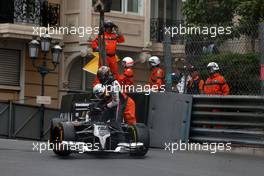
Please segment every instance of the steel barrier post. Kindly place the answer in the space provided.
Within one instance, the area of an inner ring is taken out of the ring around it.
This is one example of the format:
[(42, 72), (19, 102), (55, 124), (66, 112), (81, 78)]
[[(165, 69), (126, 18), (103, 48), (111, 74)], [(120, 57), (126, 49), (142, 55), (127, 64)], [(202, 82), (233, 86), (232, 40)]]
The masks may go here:
[(13, 102), (11, 101), (9, 101), (9, 109), (8, 124), (8, 138), (12, 138), (12, 134), (13, 128), (12, 130), (13, 126), (12, 124), (13, 122)]
[(260, 78), (261, 84), (260, 82), (261, 86), (261, 95), (264, 95), (264, 23), (261, 23), (259, 27), (260, 44), (260, 51), (261, 55), (260, 64)]

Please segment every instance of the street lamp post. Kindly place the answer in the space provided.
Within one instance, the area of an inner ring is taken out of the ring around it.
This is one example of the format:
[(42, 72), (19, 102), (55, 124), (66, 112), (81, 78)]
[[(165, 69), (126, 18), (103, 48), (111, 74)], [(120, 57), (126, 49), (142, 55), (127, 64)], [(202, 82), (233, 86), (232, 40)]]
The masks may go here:
[(105, 36), (104, 31), (105, 33), (104, 22), (104, 13), (106, 12), (110, 12), (111, 10), (111, 8), (112, 0), (96, 0), (94, 6), (94, 11), (100, 13), (99, 32), (98, 38), (99, 48), (99, 57), (102, 64), (103, 65), (107, 64), (106, 63), (106, 59), (105, 42)]
[(172, 90), (172, 66), (171, 59), (172, 61), (171, 44), (171, 36), (165, 32), (163, 32), (164, 39), (163, 44), (164, 58), (166, 74), (166, 85), (165, 83), (166, 90), (167, 92), (171, 92)]
[[(56, 44), (51, 48), (52, 56), (52, 61), (53, 67), (48, 69), (46, 57), (50, 50), (51, 42), (51, 38), (49, 34), (44, 34), (40, 39), (40, 44), (34, 37), (33, 39), (29, 44), (29, 56), (32, 62), (33, 67), (37, 68), (37, 69), (41, 76), (41, 96), (44, 96), (45, 87), (44, 86), (45, 80), (45, 76), (49, 73), (55, 70), (60, 61), (62, 50), (62, 48), (57, 44)], [(40, 129), (39, 140), (43, 139), (44, 133), (44, 128), (43, 130), (44, 123), (44, 119), (45, 105), (41, 103), (40, 110), (41, 114), (40, 119), (39, 126), (40, 124)], [(44, 55), (43, 60), (41, 64), (37, 66), (35, 62), (38, 57), (39, 53), (39, 46)]]

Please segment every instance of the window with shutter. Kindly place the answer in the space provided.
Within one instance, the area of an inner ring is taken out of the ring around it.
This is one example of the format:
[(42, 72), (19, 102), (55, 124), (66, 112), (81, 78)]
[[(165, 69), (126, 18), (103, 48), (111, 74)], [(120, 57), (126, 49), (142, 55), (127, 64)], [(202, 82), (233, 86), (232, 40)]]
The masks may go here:
[(85, 79), (86, 77), (86, 90), (88, 91), (92, 91), (93, 88), (92, 85), (94, 81), (95, 77), (96, 76), (88, 72), (87, 71), (85, 77), (86, 75)]
[(69, 88), (72, 90), (82, 90), (82, 77), (83, 73), (82, 68), (83, 63), (81, 62), (84, 62), (80, 59), (78, 59), (72, 66), (70, 71), (69, 78)]
[(17, 50), (5, 49), (1, 49), (0, 47), (0, 85), (16, 86), (20, 86), (20, 57), (21, 51)]

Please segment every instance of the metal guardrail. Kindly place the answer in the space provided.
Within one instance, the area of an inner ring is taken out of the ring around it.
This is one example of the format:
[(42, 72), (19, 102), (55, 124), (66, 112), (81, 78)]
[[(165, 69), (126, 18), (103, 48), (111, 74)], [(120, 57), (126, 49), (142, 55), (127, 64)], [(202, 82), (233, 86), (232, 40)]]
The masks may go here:
[(253, 145), (264, 146), (264, 97), (260, 96), (204, 96), (201, 95), (197, 96), (193, 96), (193, 101), (191, 121), (190, 140), (197, 142), (231, 142), (232, 144), (249, 145)]
[[(19, 104), (11, 102), (0, 102), (0, 136), (10, 138), (15, 138), (34, 139), (39, 139), (40, 125), (39, 126), (40, 120), (40, 116), (41, 116), (39, 107), (38, 106), (34, 106)], [(45, 108), (44, 127), (44, 139), (48, 139), (49, 136), (48, 136), (50, 120), (55, 117), (59, 117), (59, 110), (47, 108)]]
[[(264, 147), (264, 97), (258, 96), (204, 96), (201, 95), (197, 96), (193, 96), (190, 132), (189, 137), (190, 142), (230, 142), (233, 144), (260, 146)], [(39, 135), (39, 126), (40, 118), (39, 107), (35, 106), (31, 106), (13, 103), (11, 102), (0, 102), (0, 136), (11, 138), (15, 138), (38, 139)], [(49, 125), (51, 119), (60, 115), (60, 110), (46, 108), (45, 113), (44, 129), (45, 133), (45, 139), (48, 139)], [(64, 101), (77, 101), (86, 97), (74, 98), (69, 95), (70, 99)], [(161, 116), (168, 116), (175, 113), (169, 113), (166, 111), (159, 111), (166, 113)], [(70, 107), (66, 107), (62, 106), (65, 111), (69, 110)], [(147, 106), (147, 111), (153, 111), (153, 109)], [(156, 104), (159, 108), (164, 109), (158, 103)], [(178, 129), (177, 123), (173, 127)], [(178, 114), (179, 119), (182, 115)], [(182, 109), (183, 113), (186, 111)]]

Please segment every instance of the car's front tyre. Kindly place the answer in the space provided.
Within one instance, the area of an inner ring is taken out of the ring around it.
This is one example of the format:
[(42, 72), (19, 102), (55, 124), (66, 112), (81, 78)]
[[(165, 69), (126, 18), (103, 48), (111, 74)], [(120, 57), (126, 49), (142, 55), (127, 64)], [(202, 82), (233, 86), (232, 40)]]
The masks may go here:
[(71, 152), (69, 146), (61, 142), (64, 141), (75, 141), (75, 129), (72, 123), (70, 122), (66, 122), (60, 121), (53, 127), (52, 132), (54, 134), (50, 135), (52, 136), (50, 143), (51, 142), (53, 146), (53, 151), (56, 155), (61, 156), (68, 156)]
[(140, 123), (137, 123), (137, 124), (130, 127), (131, 129), (130, 131), (132, 142), (141, 143), (143, 143), (144, 146), (139, 148), (137, 150), (130, 153), (131, 156), (145, 156), (147, 153), (149, 149), (150, 140), (149, 131), (148, 127), (144, 124)]

